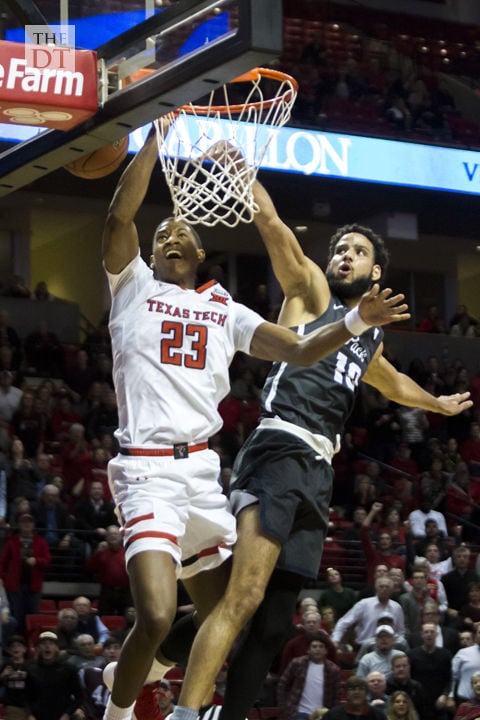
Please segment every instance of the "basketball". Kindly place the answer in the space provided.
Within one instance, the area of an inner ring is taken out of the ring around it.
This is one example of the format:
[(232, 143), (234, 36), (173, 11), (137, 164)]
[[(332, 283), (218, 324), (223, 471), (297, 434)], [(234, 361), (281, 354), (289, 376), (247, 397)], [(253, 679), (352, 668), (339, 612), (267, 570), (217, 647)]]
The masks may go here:
[(127, 155), (128, 147), (128, 136), (117, 140), (111, 144), (100, 148), (90, 153), (83, 155), (76, 160), (66, 165), (65, 169), (72, 174), (83, 179), (93, 179), (102, 178), (109, 175), (117, 169)]

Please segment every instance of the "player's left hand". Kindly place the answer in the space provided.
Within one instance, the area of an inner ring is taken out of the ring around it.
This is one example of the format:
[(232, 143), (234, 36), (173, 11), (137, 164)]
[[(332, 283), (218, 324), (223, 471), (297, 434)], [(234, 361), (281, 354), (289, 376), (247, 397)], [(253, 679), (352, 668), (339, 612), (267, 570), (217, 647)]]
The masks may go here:
[(383, 325), (407, 320), (412, 316), (407, 311), (409, 306), (403, 302), (406, 297), (402, 294), (392, 295), (392, 289), (386, 288), (380, 291), (380, 286), (376, 283), (368, 292), (363, 295), (359, 304), (358, 309), (361, 317), (364, 322), (370, 325)]
[(438, 412), (445, 415), (452, 416), (459, 414), (465, 410), (469, 409), (473, 405), (473, 401), (470, 400), (470, 392), (466, 392), (462, 393), (458, 393), (447, 396), (439, 396), (437, 399), (439, 406)]

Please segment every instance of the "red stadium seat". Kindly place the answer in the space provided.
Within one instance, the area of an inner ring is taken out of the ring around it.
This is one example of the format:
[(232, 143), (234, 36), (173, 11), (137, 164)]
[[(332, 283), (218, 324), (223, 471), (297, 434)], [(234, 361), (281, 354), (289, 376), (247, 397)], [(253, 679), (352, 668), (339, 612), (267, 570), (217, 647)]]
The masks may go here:
[(59, 610), (67, 608), (72, 608), (73, 606), (72, 600), (59, 600), (58, 603), (58, 608)]
[(125, 627), (125, 620), (123, 616), (119, 615), (101, 615), (100, 618), (103, 623), (109, 630), (113, 630)]
[(39, 605), (39, 613), (57, 613), (58, 611), (56, 601), (52, 599), (42, 598)]

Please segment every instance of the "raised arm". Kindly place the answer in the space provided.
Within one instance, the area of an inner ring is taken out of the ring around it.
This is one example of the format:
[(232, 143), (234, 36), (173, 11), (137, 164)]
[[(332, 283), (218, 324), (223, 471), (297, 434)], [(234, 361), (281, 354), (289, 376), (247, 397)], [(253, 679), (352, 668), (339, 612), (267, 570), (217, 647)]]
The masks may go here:
[(109, 207), (103, 235), (102, 251), (104, 264), (107, 271), (117, 274), (137, 255), (139, 246), (138, 235), (134, 219), (145, 197), (158, 154), (155, 129), (153, 125), (144, 144), (122, 174)]
[(365, 528), (369, 530), (371, 526), (373, 521), (381, 512), (383, 508), (383, 504), (379, 502), (374, 502), (369, 512), (364, 519), (362, 523), (362, 528)]
[(404, 295), (392, 296), (389, 288), (380, 291), (378, 283), (368, 292), (363, 295), (359, 305), (348, 312), (344, 319), (324, 326), (302, 337), (287, 328), (267, 322), (263, 323), (256, 329), (250, 348), (250, 354), (262, 359), (283, 361), (298, 365), (310, 365), (332, 353), (353, 336), (359, 335), (372, 325), (383, 325), (408, 319), (407, 306), (403, 303)]
[(374, 567), (377, 563), (376, 550), (370, 535), (370, 529), (373, 521), (381, 511), (383, 506), (382, 503), (374, 502), (370, 511), (363, 521), (360, 531), (360, 538), (367, 563), (367, 568)]
[(370, 364), (367, 371), (363, 377), (364, 381), (374, 387), (386, 397), (396, 403), (411, 407), (417, 407), (429, 411), (451, 416), (456, 415), (471, 407), (472, 403), (469, 392), (453, 394), (449, 396), (442, 396), (436, 397), (426, 391), (408, 376), (397, 371), (386, 359), (381, 353), (381, 347)]
[(257, 180), (254, 185), (254, 198), (259, 208), (254, 220), (270, 257), (275, 275), (280, 284), (287, 303), (295, 302), (296, 313), (302, 310), (317, 318), (327, 307), (330, 296), (330, 291), (324, 273), (313, 261), (306, 257), (297, 239), (291, 229), (281, 220), (269, 195), (262, 185)]

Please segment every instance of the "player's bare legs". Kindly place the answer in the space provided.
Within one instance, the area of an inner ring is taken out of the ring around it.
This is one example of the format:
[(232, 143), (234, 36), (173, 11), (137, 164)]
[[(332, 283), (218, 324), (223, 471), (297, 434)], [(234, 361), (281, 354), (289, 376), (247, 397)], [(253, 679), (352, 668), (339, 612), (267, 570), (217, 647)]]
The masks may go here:
[(194, 604), (195, 610), (199, 625), (203, 622), (224, 594), (229, 580), (231, 569), (231, 558), (217, 567), (211, 570), (201, 572), (191, 578), (182, 580), (189, 596)]
[(253, 614), (263, 599), (264, 592), (277, 561), (280, 551), (280, 544), (262, 534), (259, 519), (259, 509), (257, 505), (252, 505), (241, 512), (238, 518), (238, 539), (234, 551), (231, 576), (224, 594), (202, 624), (198, 632), (193, 645), (178, 704), (182, 706), (198, 710), (211, 690), (213, 683), (237, 636)]
[[(136, 609), (136, 621), (123, 646), (116, 670), (112, 694), (112, 702), (121, 709), (133, 705), (148, 673), (158, 647), (170, 629), (176, 610), (177, 594), (175, 565), (170, 554), (156, 551), (138, 553), (131, 558), (128, 564), (128, 569), (133, 598)], [(112, 716), (106, 712), (105, 718), (108, 720)]]

